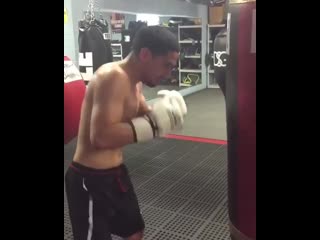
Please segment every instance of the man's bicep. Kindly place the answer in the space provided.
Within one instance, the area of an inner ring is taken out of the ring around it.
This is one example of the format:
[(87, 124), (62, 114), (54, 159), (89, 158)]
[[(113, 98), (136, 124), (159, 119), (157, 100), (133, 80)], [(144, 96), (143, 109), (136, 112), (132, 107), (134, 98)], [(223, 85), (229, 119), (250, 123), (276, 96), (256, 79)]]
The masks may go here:
[(119, 106), (115, 100), (113, 104), (100, 102), (94, 104), (93, 107), (91, 117), (91, 129), (98, 132), (109, 127), (113, 124), (120, 122), (122, 113), (121, 110), (122, 109), (120, 105)]
[(120, 122), (122, 117), (123, 111), (123, 101), (121, 93), (121, 89), (118, 89), (118, 87), (111, 83), (109, 85), (107, 81), (105, 82), (99, 82), (96, 87), (93, 99), (93, 104), (91, 120), (91, 129), (95, 131), (102, 131), (106, 128), (113, 124)]

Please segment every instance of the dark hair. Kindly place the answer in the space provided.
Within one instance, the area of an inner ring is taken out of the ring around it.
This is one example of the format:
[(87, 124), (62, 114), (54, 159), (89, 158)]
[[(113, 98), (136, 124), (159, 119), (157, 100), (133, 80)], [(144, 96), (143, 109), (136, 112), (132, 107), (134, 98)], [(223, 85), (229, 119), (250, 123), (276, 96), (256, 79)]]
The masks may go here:
[(142, 48), (148, 48), (154, 56), (165, 55), (171, 51), (180, 52), (179, 44), (177, 38), (174, 33), (173, 33), (164, 27), (156, 26), (149, 26), (140, 28), (133, 39), (132, 49), (135, 54), (138, 54)]

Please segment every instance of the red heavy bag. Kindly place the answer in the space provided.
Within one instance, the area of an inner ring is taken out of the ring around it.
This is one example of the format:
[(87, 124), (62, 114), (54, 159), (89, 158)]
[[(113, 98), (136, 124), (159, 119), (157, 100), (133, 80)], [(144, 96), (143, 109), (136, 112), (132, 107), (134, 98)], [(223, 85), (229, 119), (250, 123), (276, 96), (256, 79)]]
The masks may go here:
[(231, 238), (234, 240), (256, 240), (256, 17), (256, 0), (229, 0), (228, 10), (227, 34), (226, 47), (227, 58), (226, 93), (227, 127), (228, 131), (228, 195), (230, 227)]
[(85, 83), (78, 69), (68, 57), (64, 56), (64, 144), (66, 144), (72, 140), (73, 138), (77, 136), (78, 132), (79, 124), (81, 109), (82, 102), (84, 98), (86, 87)]

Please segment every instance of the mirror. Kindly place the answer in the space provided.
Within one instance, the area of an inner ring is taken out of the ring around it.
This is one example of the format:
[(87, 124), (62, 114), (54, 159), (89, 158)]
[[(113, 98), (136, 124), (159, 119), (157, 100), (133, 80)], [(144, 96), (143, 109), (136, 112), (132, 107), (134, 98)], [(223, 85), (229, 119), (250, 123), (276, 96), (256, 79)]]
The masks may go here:
[(177, 90), (177, 91), (202, 84), (205, 79), (205, 66), (202, 66), (204, 62), (202, 51), (202, 32), (201, 19), (192, 17), (170, 16), (142, 13), (142, 14), (123, 12), (119, 12), (104, 10), (98, 12), (94, 12), (94, 17), (108, 26), (108, 33), (105, 33), (108, 38), (111, 42), (112, 55), (113, 57), (112, 61), (118, 61), (123, 59), (131, 52), (131, 45), (136, 32), (143, 26), (158, 25), (167, 28), (175, 34), (180, 44), (180, 57), (177, 63), (177, 67), (172, 72), (171, 76), (167, 79), (163, 79), (159, 85), (153, 88), (150, 88), (144, 85), (143, 88), (143, 92), (147, 100), (153, 99), (157, 97), (157, 92), (162, 89)]

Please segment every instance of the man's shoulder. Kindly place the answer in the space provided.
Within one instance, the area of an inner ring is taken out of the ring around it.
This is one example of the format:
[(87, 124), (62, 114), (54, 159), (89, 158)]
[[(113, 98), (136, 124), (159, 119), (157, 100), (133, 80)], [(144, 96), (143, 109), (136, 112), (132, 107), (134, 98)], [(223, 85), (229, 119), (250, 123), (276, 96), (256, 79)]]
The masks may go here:
[(121, 75), (123, 72), (119, 65), (113, 63), (103, 64), (100, 68), (98, 68), (95, 74), (97, 76), (103, 79), (112, 77)]
[(125, 75), (124, 71), (116, 64), (106, 64), (104, 65), (103, 65), (97, 70), (95, 74), (97, 79), (98, 78), (101, 81), (110, 81), (116, 78), (117, 79), (125, 79), (126, 76)]
[(96, 80), (103, 84), (114, 85), (121, 85), (126, 84), (127, 77), (126, 74), (120, 66), (116, 64), (106, 64), (104, 65), (103, 65), (96, 71), (95, 76)]

